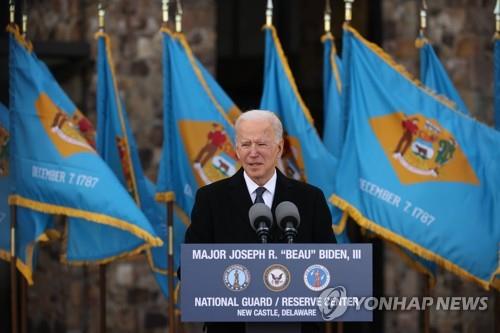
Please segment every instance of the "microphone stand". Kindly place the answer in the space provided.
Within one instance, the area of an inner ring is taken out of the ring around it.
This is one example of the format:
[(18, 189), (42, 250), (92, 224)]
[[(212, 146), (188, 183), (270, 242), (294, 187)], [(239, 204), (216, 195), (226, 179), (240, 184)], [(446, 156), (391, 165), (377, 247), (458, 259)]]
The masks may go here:
[(292, 222), (288, 222), (287, 221), (286, 226), (284, 229), (284, 233), (287, 238), (288, 242), (288, 244), (290, 244), (294, 243), (294, 238), (295, 238), (297, 234), (297, 230)]
[(259, 223), (259, 227), (256, 231), (257, 234), (263, 244), (268, 243), (268, 239), (269, 229), (264, 222), (261, 222)]

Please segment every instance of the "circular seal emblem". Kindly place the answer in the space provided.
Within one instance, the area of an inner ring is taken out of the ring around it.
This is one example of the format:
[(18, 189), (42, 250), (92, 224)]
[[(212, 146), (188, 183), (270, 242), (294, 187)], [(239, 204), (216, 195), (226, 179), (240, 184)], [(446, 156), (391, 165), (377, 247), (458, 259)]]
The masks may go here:
[(241, 291), (247, 288), (250, 282), (250, 274), (249, 270), (245, 267), (239, 264), (235, 264), (227, 267), (224, 272), (223, 277), (223, 281), (225, 285), (229, 290), (234, 291)]
[(305, 270), (304, 275), (304, 282), (307, 287), (311, 290), (316, 291), (320, 291), (326, 288), (330, 282), (330, 274), (327, 268), (322, 265), (316, 264), (310, 266)]
[(273, 264), (264, 271), (263, 278), (265, 285), (269, 290), (278, 292), (284, 290), (288, 287), (290, 283), (291, 277), (289, 270), (284, 266), (280, 264)]

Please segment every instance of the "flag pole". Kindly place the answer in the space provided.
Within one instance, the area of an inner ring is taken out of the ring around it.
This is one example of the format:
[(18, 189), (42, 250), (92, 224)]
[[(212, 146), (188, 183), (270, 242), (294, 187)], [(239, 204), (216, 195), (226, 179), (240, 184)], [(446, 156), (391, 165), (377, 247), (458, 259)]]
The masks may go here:
[[(352, 14), (353, 10), (352, 7), (354, 0), (344, 0), (344, 9), (345, 7), (344, 21), (346, 24), (350, 24), (352, 20)], [(343, 333), (344, 331), (343, 326), (343, 322), (337, 322), (337, 333)], [(325, 33), (326, 31), (326, 18), (325, 20)]]
[(11, 204), (10, 209), (10, 246), (11, 244), (10, 253), (10, 268), (11, 290), (11, 333), (19, 333), (18, 328), (18, 295), (17, 276), (16, 261), (17, 263), (16, 248), (16, 206)]
[(23, 13), (22, 18), (22, 34), (25, 39), (26, 37), (27, 29), (28, 19), (27, 15)]
[[(11, 333), (18, 333), (18, 302), (17, 271), (16, 264), (17, 260), (16, 253), (16, 206), (11, 204), (10, 209), (10, 246), (10, 278), (11, 300)], [(9, 20), (10, 24), (15, 24), (15, 4), (13, 0), (9, 0)]]
[[(323, 18), (324, 20), (324, 31), (325, 35), (331, 35), (331, 7), (330, 0), (325, 0), (325, 6)], [(333, 333), (333, 326), (331, 322), (326, 322), (325, 327), (325, 333)], [(343, 327), (340, 326), (341, 322), (337, 322), (337, 328), (336, 332), (339, 333), (343, 333)]]
[(162, 24), (165, 28), (168, 26), (169, 16), (169, 4), (170, 0), (162, 0)]
[(98, 8), (98, 28), (99, 32), (104, 32), (105, 22), (105, 10), (102, 4), (99, 1)]
[(495, 10), (494, 8), (495, 22), (495, 38), (500, 38), (500, 0), (497, 0), (496, 3)]
[(14, 0), (9, 0), (9, 14), (10, 12), (9, 18), (9, 22), (12, 24), (16, 23), (15, 22), (15, 5)]
[(183, 11), (181, 3), (181, 0), (177, 0), (176, 3), (175, 25), (175, 31), (181, 33), (182, 31), (182, 21)]
[[(324, 20), (324, 31), (325, 35), (330, 35), (331, 33), (331, 9), (330, 0), (325, 0), (325, 6), (323, 18)], [(331, 322), (327, 322), (325, 325), (325, 333), (333, 333), (333, 326)], [(339, 325), (340, 321), (337, 325), (337, 333), (342, 333), (342, 331)]]
[[(106, 284), (107, 268), (105, 264), (100, 264), (99, 267), (99, 328), (99, 333), (105, 333), (107, 324), (106, 323)], [(98, 4), (98, 32), (104, 32), (105, 20), (105, 9), (100, 1)]]
[[(173, 221), (174, 217), (173, 215), (174, 203), (175, 198), (173, 197), (166, 202), (167, 214), (167, 228), (168, 232), (167, 255), (167, 282), (169, 294), (168, 303), (168, 316), (169, 320), (168, 329), (168, 333), (176, 333), (177, 323), (176, 324), (175, 303), (174, 272), (174, 225)], [(176, 0), (175, 27), (175, 31), (180, 33), (182, 30), (182, 15), (183, 13), (180, 0)], [(169, 0), (162, 0), (162, 8), (163, 26), (167, 28), (169, 19)]]
[(273, 10), (273, 4), (272, 0), (268, 0), (267, 2), (265, 16), (266, 14), (266, 26), (272, 26)]
[[(430, 310), (427, 306), (424, 310), (419, 312), (420, 313), (419, 317), (420, 325), (420, 331), (424, 333), (429, 333), (430, 331)], [(431, 295), (431, 286), (430, 277), (425, 274), (421, 274), (423, 277), (421, 286), (422, 293), (424, 297), (430, 297)]]
[(331, 33), (331, 9), (330, 0), (325, 0), (324, 20), (324, 30), (325, 34)]
[(349, 25), (352, 20), (352, 5), (354, 1), (355, 0), (344, 0), (345, 6), (345, 22)]
[(26, 333), (28, 332), (27, 327), (27, 300), (28, 288), (26, 280), (22, 275), (18, 275), (19, 279), (20, 289), (20, 298), (21, 302), (20, 306), (21, 310), (20, 317), (20, 332), (22, 333)]
[(169, 328), (169, 333), (176, 333), (176, 325), (175, 304), (174, 297), (175, 299), (174, 281), (174, 258), (173, 247), (174, 241), (173, 210), (174, 201), (173, 199), (167, 202), (167, 220), (168, 234), (167, 273), (169, 295), (168, 304)]
[(422, 38), (425, 34), (425, 33), (427, 26), (427, 5), (425, 0), (422, 0), (421, 2), (420, 17), (420, 22), (419, 33)]
[(99, 267), (99, 301), (100, 299), (99, 308), (99, 332), (101, 333), (105, 333), (106, 331), (106, 267), (104, 264), (100, 264)]
[[(19, 318), (20, 333), (27, 333), (27, 292), (28, 294), (27, 287), (27, 283), (23, 276), (19, 274), (17, 274), (19, 290), (19, 298), (20, 302), (19, 307), (20, 311)], [(26, 3), (23, 7), (22, 22), (21, 30), (23, 38), (27, 38), (28, 16), (26, 13), (27, 11)], [(16, 259), (17, 262), (17, 256)]]
[[(330, 0), (325, 0), (325, 6), (323, 19), (324, 21), (324, 37), (326, 36), (332, 39), (332, 47), (334, 47), (333, 42), (334, 44), (333, 36), (331, 32), (332, 11), (331, 7)], [(334, 324), (331, 322), (325, 322), (325, 333), (333, 333), (335, 328), (335, 332), (340, 333), (344, 332), (343, 326), (343, 322), (339, 321)], [(323, 42), (323, 37), (322, 40)]]
[[(421, 0), (421, 7), (419, 17), (420, 15), (420, 23), (419, 32), (420, 38), (424, 38), (427, 27), (427, 5), (426, 0)], [(426, 308), (420, 312), (421, 331), (425, 333), (430, 333), (430, 308)], [(422, 274), (423, 284), (422, 291), (424, 297), (430, 296), (431, 285), (429, 276)]]

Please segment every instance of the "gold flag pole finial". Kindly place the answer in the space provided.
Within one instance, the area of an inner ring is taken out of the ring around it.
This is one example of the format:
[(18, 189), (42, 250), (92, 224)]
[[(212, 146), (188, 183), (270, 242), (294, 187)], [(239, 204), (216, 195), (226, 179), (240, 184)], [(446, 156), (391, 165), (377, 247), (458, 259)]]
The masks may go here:
[(350, 23), (352, 19), (352, 5), (354, 1), (355, 0), (344, 0), (345, 4), (345, 21), (346, 23)]
[(324, 29), (325, 33), (330, 33), (331, 31), (331, 11), (330, 0), (325, 0), (324, 22)]
[(496, 35), (499, 39), (500, 37), (500, 0), (497, 0), (496, 5), (494, 11), (495, 18), (496, 22)]
[(23, 8), (22, 6), (21, 25), (21, 31), (22, 35), (26, 40), (27, 36), (28, 16), (28, 5), (25, 1)]
[(273, 3), (272, 0), (268, 0), (267, 2), (266, 9), (266, 26), (272, 26), (273, 7)]
[(165, 27), (166, 26), (169, 20), (169, 0), (162, 0), (162, 23)]
[(99, 32), (104, 32), (105, 22), (105, 10), (102, 4), (100, 3), (98, 3), (98, 28)]
[(176, 7), (175, 24), (175, 28), (176, 32), (182, 32), (182, 18), (183, 12), (181, 4), (181, 0), (177, 0), (176, 5), (177, 9)]
[(427, 27), (427, 5), (425, 0), (422, 0), (421, 4), (420, 15), (420, 35), (423, 36)]
[(26, 39), (27, 29), (28, 22), (28, 18), (27, 14), (23, 14), (22, 17), (22, 34)]
[(9, 14), (10, 12), (9, 21), (12, 24), (16, 23), (15, 22), (15, 5), (14, 0), (9, 0)]

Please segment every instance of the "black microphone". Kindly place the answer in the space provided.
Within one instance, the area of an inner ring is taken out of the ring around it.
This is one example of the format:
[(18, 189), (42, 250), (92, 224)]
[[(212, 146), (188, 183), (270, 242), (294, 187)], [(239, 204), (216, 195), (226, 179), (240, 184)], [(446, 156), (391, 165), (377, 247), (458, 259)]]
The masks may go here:
[(273, 223), (273, 217), (270, 208), (263, 203), (256, 203), (250, 208), (249, 213), (249, 218), (251, 227), (255, 230), (262, 243), (266, 243), (269, 235), (269, 231)]
[(275, 214), (278, 224), (279, 228), (283, 230), (285, 237), (287, 237), (289, 243), (293, 243), (294, 239), (297, 235), (297, 229), (300, 224), (300, 217), (299, 212), (297, 206), (293, 203), (289, 201), (284, 201), (276, 206)]

